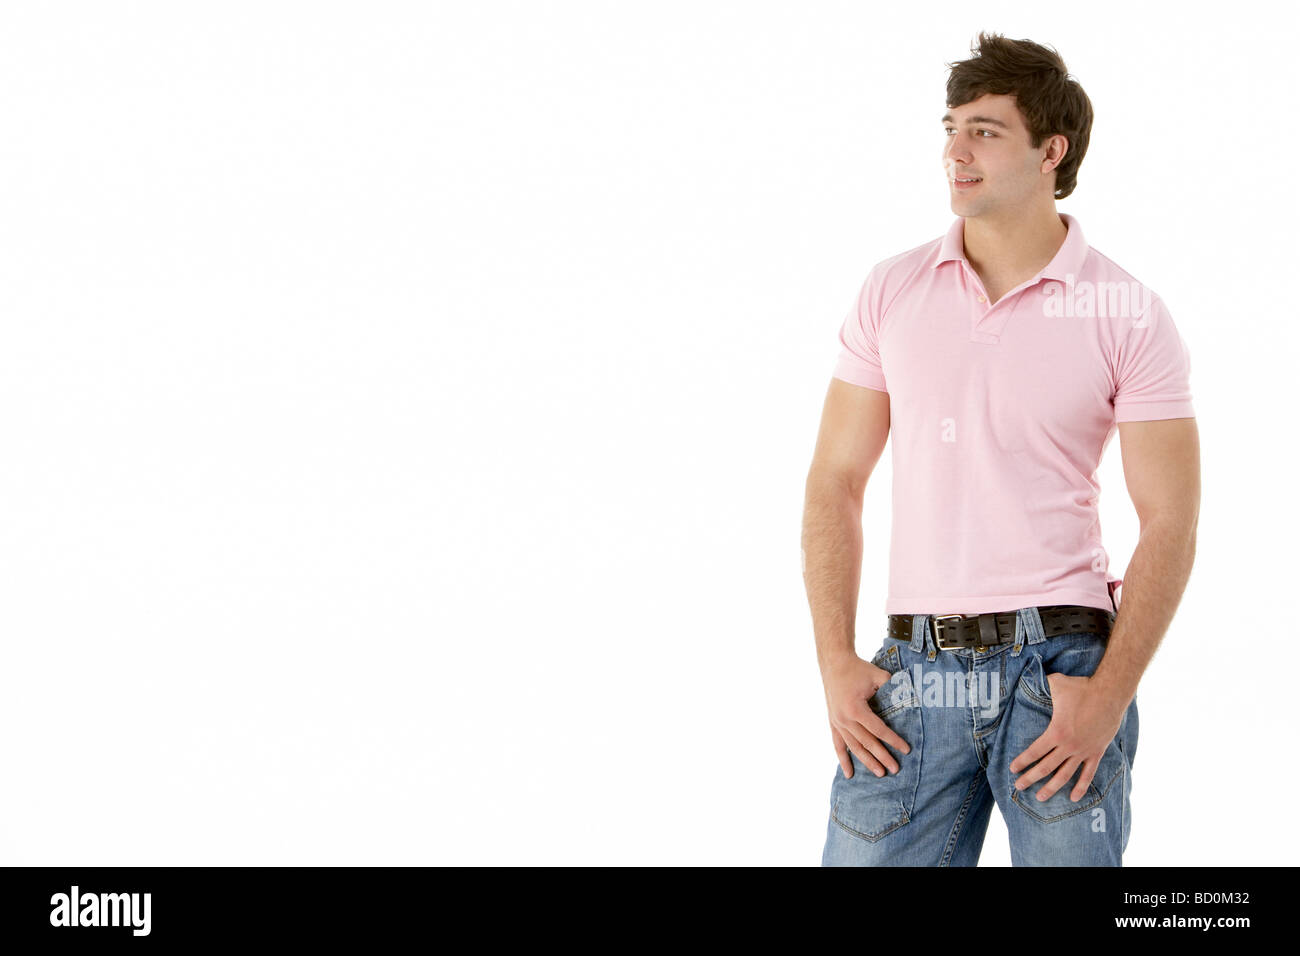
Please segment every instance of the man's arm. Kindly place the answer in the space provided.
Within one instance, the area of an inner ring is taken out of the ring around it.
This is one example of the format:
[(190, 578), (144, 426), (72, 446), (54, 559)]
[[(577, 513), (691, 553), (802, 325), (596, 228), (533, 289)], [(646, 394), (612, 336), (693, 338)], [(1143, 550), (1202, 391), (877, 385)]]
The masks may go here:
[(855, 655), (855, 622), (862, 558), (862, 507), (866, 484), (879, 459), (888, 437), (890, 421), (889, 394), (832, 378), (827, 394), (813, 458), (806, 480), (805, 505), (802, 531), (803, 574), (813, 621), (819, 667), (823, 670), (843, 655)]
[(888, 392), (831, 378), (813, 458), (807, 477), (802, 534), (803, 574), (812, 616), (818, 663), (825, 689), (834, 748), (846, 778), (854, 774), (850, 751), (876, 776), (899, 769), (884, 743), (906, 754), (911, 747), (869, 708), (868, 700), (890, 675), (856, 655), (855, 624), (862, 558), (862, 506), (866, 484), (883, 450), (889, 433), (890, 411)]
[(1140, 520), (1140, 539), (1124, 575), (1123, 596), (1101, 663), (1091, 677), (1047, 674), (1055, 709), (1047, 730), (1010, 762), (1011, 772), (1020, 774), (1014, 786), (1021, 791), (1051, 773), (1053, 777), (1039, 789), (1037, 800), (1046, 800), (1072, 779), (1076, 770), (1083, 766), (1069, 799), (1077, 802), (1086, 792), (1106, 747), (1119, 729), (1143, 673), (1167, 629), (1186, 586), (1194, 558), (1200, 495), (1199, 439), (1194, 418), (1118, 423), (1126, 483)]
[(1126, 484), (1140, 521), (1140, 539), (1124, 574), (1122, 597), (1104, 656), (1091, 680), (1094, 689), (1111, 699), (1122, 715), (1135, 695), (1141, 677), (1168, 628), (1187, 584), (1194, 559), (1200, 498), (1199, 438), (1195, 418), (1120, 423), (1118, 427)]

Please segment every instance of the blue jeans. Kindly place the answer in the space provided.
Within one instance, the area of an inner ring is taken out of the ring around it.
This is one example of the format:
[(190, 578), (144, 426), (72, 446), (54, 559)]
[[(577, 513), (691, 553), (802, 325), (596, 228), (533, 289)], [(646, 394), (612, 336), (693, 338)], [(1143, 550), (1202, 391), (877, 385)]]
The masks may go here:
[(848, 779), (837, 762), (822, 866), (976, 866), (994, 801), (1006, 821), (1014, 866), (1120, 866), (1131, 827), (1130, 790), (1138, 733), (1137, 698), (1130, 703), (1117, 734), (1108, 745), (1086, 793), (1077, 803), (1069, 800), (1079, 772), (1044, 802), (1035, 797), (1056, 771), (1019, 792), (1009, 763), (1047, 729), (1053, 711), (1047, 673), (1091, 676), (1105, 653), (1106, 637), (1097, 633), (1073, 633), (1046, 639), (1037, 607), (1018, 609), (1014, 643), (983, 649), (937, 650), (930, 627), (931, 615), (914, 614), (911, 641), (887, 637), (872, 662), (893, 674), (870, 700), (871, 709), (912, 747), (908, 754), (890, 750), (899, 765), (899, 773), (877, 777), (850, 753), (854, 774)]

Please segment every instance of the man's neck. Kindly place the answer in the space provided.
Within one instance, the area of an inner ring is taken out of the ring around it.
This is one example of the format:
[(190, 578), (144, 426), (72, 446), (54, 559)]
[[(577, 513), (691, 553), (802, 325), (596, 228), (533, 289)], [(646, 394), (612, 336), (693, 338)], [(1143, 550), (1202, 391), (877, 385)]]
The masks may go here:
[(965, 218), (963, 225), (964, 254), (978, 274), (1005, 277), (1018, 277), (1022, 281), (1048, 265), (1064, 243), (1069, 230), (1052, 204), (1031, 216), (992, 221), (987, 217)]

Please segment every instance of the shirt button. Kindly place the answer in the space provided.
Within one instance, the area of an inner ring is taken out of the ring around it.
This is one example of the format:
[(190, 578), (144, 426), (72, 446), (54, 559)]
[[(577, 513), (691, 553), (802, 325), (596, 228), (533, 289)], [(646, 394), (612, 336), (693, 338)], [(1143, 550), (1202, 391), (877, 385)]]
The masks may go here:
[(986, 301), (986, 297), (982, 294), (978, 296), (978, 301), (982, 302)]

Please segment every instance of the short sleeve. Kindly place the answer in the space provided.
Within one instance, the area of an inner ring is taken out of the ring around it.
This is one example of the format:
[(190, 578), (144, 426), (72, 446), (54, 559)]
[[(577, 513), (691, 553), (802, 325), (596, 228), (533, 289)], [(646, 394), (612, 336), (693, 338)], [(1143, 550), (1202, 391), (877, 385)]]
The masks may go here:
[(1113, 400), (1116, 422), (1158, 420), (1194, 417), (1190, 384), (1190, 353), (1162, 300), (1153, 295), (1149, 307), (1131, 327), (1122, 342), (1116, 366), (1116, 390)]
[(839, 331), (840, 352), (833, 369), (832, 377), (857, 385), (887, 392), (886, 382), (879, 353), (878, 342), (880, 322), (877, 270), (873, 269), (867, 276), (853, 304), (844, 318)]

